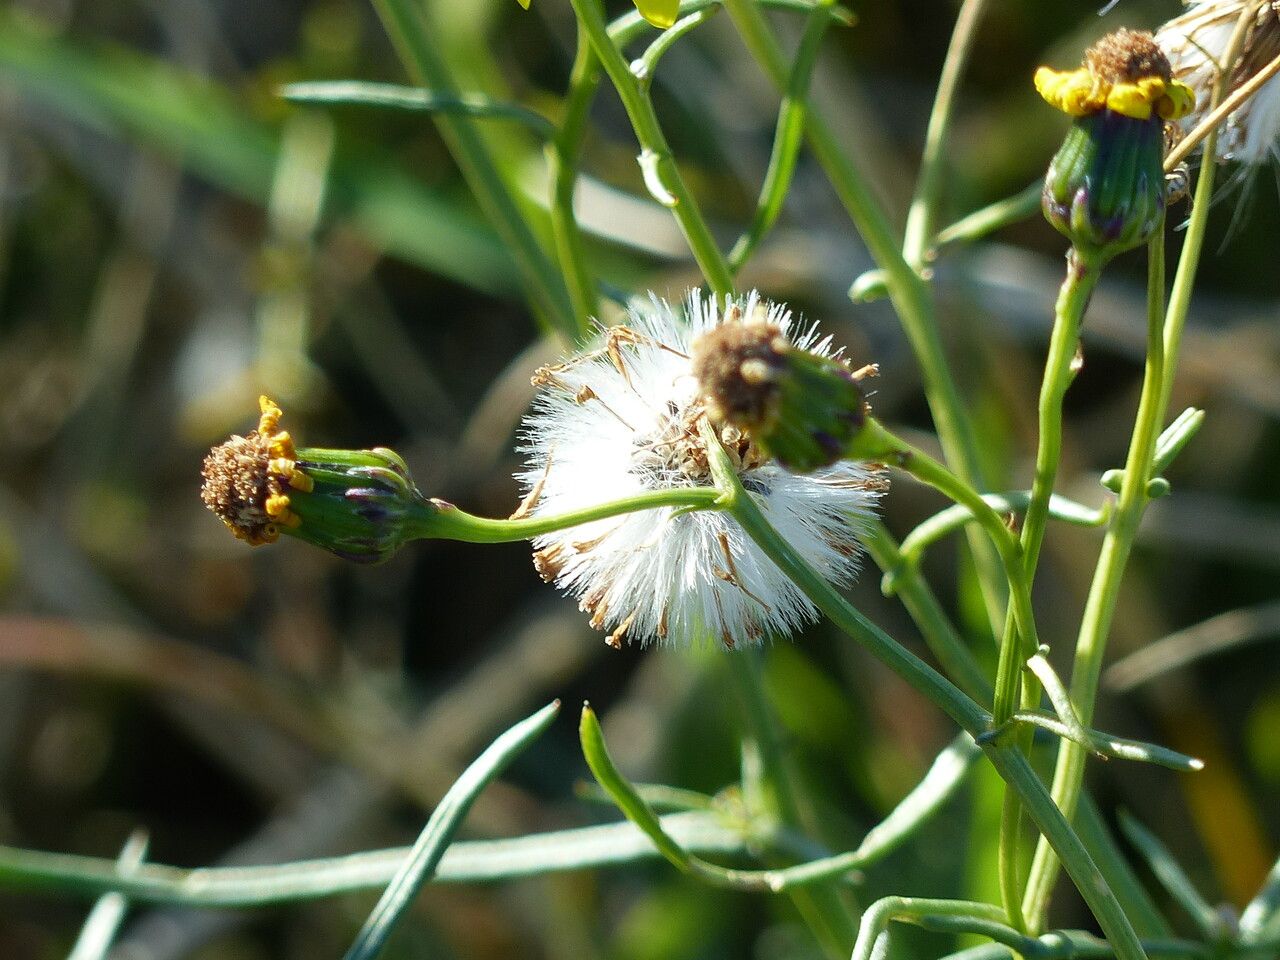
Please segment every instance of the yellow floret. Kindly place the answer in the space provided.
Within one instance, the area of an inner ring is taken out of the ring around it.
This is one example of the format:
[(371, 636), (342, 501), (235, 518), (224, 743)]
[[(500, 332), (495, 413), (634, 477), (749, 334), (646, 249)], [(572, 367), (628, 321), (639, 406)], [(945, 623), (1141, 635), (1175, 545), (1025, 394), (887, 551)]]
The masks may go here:
[(1144, 77), (1138, 80), (1113, 83), (1094, 75), (1085, 66), (1071, 71), (1059, 71), (1043, 66), (1036, 71), (1034, 79), (1035, 87), (1045, 101), (1071, 116), (1082, 116), (1106, 109), (1140, 120), (1150, 119), (1153, 111), (1163, 120), (1175, 120), (1185, 116), (1193, 109), (1195, 101), (1194, 93), (1187, 85), (1175, 80), (1167, 81), (1160, 77)]

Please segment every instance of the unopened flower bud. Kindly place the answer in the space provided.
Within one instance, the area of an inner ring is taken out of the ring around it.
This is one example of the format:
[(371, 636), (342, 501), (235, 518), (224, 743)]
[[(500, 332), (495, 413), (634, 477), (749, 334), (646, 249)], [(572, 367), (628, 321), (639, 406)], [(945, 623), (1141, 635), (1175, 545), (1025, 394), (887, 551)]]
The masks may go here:
[(777, 325), (755, 319), (725, 323), (709, 331), (693, 345), (693, 368), (712, 415), (742, 430), (786, 468), (804, 473), (844, 460), (849, 445), (866, 423), (867, 405), (858, 378), (844, 361), (800, 348), (790, 342)]
[(1042, 203), (1046, 218), (1085, 256), (1104, 260), (1146, 242), (1163, 221), (1166, 200), (1163, 164), (1166, 122), (1184, 117), (1195, 105), (1192, 89), (1172, 78), (1170, 63), (1149, 32), (1121, 30), (1102, 39), (1087, 51), (1082, 67), (1062, 73), (1042, 66), (1035, 75), (1035, 86), (1046, 101), (1076, 119), (1048, 169)]
[(275, 541), (284, 532), (356, 562), (377, 563), (386, 560), (412, 535), (412, 517), (426, 506), (402, 459), (389, 449), (355, 450), (297, 449), (288, 433), (278, 429), (282, 411), (272, 400), (261, 397), (259, 427), (244, 437), (234, 436), (209, 452), (203, 464), (202, 500), (237, 537), (255, 546)]

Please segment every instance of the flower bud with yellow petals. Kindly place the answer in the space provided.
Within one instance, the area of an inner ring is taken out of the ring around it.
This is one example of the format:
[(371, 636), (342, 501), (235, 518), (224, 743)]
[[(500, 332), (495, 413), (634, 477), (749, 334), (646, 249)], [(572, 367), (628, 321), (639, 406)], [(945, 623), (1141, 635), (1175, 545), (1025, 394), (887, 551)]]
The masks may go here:
[(1045, 100), (1075, 119), (1048, 171), (1042, 201), (1045, 216), (1086, 257), (1103, 261), (1146, 242), (1163, 221), (1165, 206), (1164, 151), (1166, 122), (1184, 117), (1194, 106), (1194, 93), (1173, 77), (1169, 62), (1149, 32), (1122, 30), (1105, 37), (1087, 51), (1083, 65), (1077, 70), (1063, 72), (1041, 67), (1035, 75), (1035, 86)]
[(359, 563), (379, 563), (389, 558), (412, 534), (412, 517), (424, 509), (424, 500), (414, 484), (402, 459), (389, 449), (356, 450), (296, 449), (288, 433), (278, 429), (282, 411), (270, 398), (261, 397), (259, 427), (244, 437), (235, 436), (211, 450), (203, 464), (202, 500), (238, 538), (254, 546), (274, 542), (282, 532)]

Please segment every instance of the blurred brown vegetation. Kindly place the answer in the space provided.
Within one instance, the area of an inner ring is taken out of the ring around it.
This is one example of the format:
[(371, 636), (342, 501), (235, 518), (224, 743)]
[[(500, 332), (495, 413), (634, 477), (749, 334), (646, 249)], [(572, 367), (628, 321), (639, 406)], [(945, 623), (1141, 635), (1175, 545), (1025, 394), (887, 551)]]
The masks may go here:
[[(208, 445), (251, 424), (259, 391), (281, 399), (294, 435), (316, 446), (394, 445), (426, 491), (494, 516), (515, 507), (514, 444), (532, 367), (559, 352), (516, 297), (510, 264), (426, 117), (348, 108), (326, 111), (285, 106), (275, 90), (294, 79), (404, 79), (378, 21), (361, 0), (313, 2), (13, 0), (0, 14), (0, 832), (3, 844), (114, 856), (135, 825), (151, 831), (151, 860), (184, 864), (271, 862), (408, 842), (449, 783), (497, 731), (552, 696), (599, 705), (621, 766), (632, 776), (715, 792), (736, 778), (742, 710), (724, 659), (664, 650), (609, 652), (571, 604), (537, 581), (524, 546), (415, 545), (381, 568), (355, 568), (291, 541), (255, 551), (230, 538), (197, 499), (199, 461)], [(1111, 643), (1115, 658), (1230, 609), (1224, 650), (1102, 696), (1099, 726), (1204, 756), (1209, 768), (1196, 778), (1116, 763), (1094, 766), (1092, 783), (1105, 810), (1127, 806), (1163, 836), (1211, 899), (1238, 905), (1255, 890), (1280, 837), (1280, 590), (1280, 430), (1280, 212), (1271, 169), (1220, 198), (1173, 407), (1203, 406), (1208, 423), (1169, 474), (1174, 493), (1150, 511)], [(704, 889), (662, 866), (427, 893), (393, 953), (400, 957), (807, 957), (815, 951), (788, 905)], [(952, 732), (944, 718), (871, 659), (823, 626), (766, 652), (770, 692), (835, 847), (849, 845), (911, 785)], [(1017, 487), (1029, 476), (1038, 378), (1063, 248), (1038, 217), (943, 259), (936, 267), (949, 347), (991, 461)], [(1072, 63), (1089, 39), (1118, 24), (1149, 26), (1177, 12), (1174, 0), (1127, 0), (1100, 21), (1092, 5), (996, 0), (983, 27), (956, 121), (945, 193), (952, 217), (1019, 190), (1039, 175), (1062, 129), (1028, 84), (1037, 62)], [(896, 213), (903, 211), (955, 5), (938, 0), (855, 3), (859, 25), (830, 34), (814, 89)], [(889, 307), (849, 304), (847, 285), (871, 264), (812, 159), (803, 155), (783, 220), (741, 279), (821, 320), (854, 357), (880, 362), (876, 411), (888, 421), (928, 431), (916, 369)], [(768, 156), (777, 100), (724, 17), (714, 18), (663, 60), (655, 90), (660, 113), (691, 182), (726, 244), (746, 220)], [(1089, 504), (1102, 502), (1099, 472), (1122, 462), (1137, 396), (1143, 338), (1142, 257), (1126, 256), (1110, 270), (1087, 318), (1085, 368), (1070, 393), (1062, 490)], [(605, 90), (587, 144), (582, 221), (607, 236), (593, 246), (601, 274), (617, 287), (678, 296), (698, 279), (669, 216), (644, 196), (624, 113)], [(566, 2), (537, 0), (528, 14), (509, 0), (427, 0), (462, 83), (556, 113), (572, 55), (573, 23)], [(238, 960), (340, 956), (374, 898), (353, 896), (252, 914), (139, 909), (112, 956)], [(982, 783), (913, 845), (870, 873), (865, 894), (990, 894), (998, 794)], [(475, 807), (468, 835), (501, 836), (612, 817), (571, 794), (584, 769), (567, 719)], [(1067, 650), (1099, 545), (1096, 531), (1052, 527), (1037, 591), (1045, 639)], [(65, 956), (87, 905), (0, 889), (0, 957), (19, 959)], [(869, 569), (852, 594), (859, 608), (916, 647), (911, 623)], [(887, 522), (899, 535), (941, 506), (933, 496), (903, 481), (886, 501)], [(534, 199), (546, 190), (540, 152), (517, 129), (496, 130)], [(950, 603), (958, 575), (950, 549), (936, 550), (928, 570)], [(1059, 920), (1086, 922), (1064, 886)]]

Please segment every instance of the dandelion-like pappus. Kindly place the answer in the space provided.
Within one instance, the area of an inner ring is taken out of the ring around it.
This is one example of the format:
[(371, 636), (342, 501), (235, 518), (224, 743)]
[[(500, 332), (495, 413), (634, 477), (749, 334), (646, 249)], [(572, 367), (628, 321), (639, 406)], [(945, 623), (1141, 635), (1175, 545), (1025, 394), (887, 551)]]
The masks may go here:
[[(745, 488), (779, 532), (806, 561), (836, 585), (846, 584), (855, 576), (860, 554), (859, 533), (886, 484), (879, 467), (844, 460), (802, 474), (786, 469), (750, 431), (730, 423), (708, 402), (695, 372), (693, 355), (700, 337), (731, 324), (759, 323), (798, 350), (821, 358), (835, 357), (830, 338), (820, 338), (815, 326), (797, 323), (785, 306), (764, 302), (755, 294), (716, 301), (693, 292), (680, 310), (655, 297), (631, 307), (626, 324), (604, 332), (602, 347), (539, 371), (533, 380), (541, 389), (524, 427), (527, 466), (521, 475), (534, 516), (554, 515), (664, 487), (713, 487), (707, 451), (698, 426), (709, 420)], [(724, 512), (659, 508), (603, 520), (537, 537), (534, 562), (540, 574), (572, 594), (612, 647), (631, 641), (687, 645), (709, 640), (728, 648), (761, 643), (767, 636), (784, 636), (817, 617), (813, 605)]]
[[(1185, 13), (1160, 27), (1155, 38), (1168, 55), (1175, 78), (1187, 84), (1196, 94), (1196, 107), (1180, 122), (1185, 132), (1195, 128), (1204, 120), (1210, 107), (1212, 91), (1225, 65), (1227, 50), (1242, 15), (1251, 7), (1256, 8), (1247, 23), (1235, 67), (1225, 79), (1224, 95), (1229, 95), (1267, 68), (1280, 54), (1280, 0), (1259, 4), (1254, 0), (1191, 0)], [(1274, 76), (1228, 115), (1219, 135), (1216, 148), (1218, 159), (1237, 161), (1247, 166), (1260, 164), (1280, 154), (1280, 76)]]

